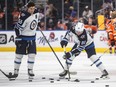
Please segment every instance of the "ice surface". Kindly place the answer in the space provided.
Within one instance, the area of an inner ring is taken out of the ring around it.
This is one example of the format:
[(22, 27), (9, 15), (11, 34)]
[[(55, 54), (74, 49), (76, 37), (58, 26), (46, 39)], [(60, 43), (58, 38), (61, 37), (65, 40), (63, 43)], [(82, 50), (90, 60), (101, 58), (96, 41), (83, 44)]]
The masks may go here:
[[(79, 56), (74, 59), (72, 67), (71, 66), (70, 71), (77, 71), (77, 75), (71, 75), (71, 80), (69, 81), (66, 79), (62, 79), (59, 81), (57, 81), (59, 78), (58, 74), (63, 71), (63, 69), (62, 67), (55, 56), (52, 52), (38, 52), (36, 56), (35, 62), (34, 69), (35, 76), (33, 82), (29, 82), (28, 80), (27, 69), (27, 56), (25, 56), (23, 57), (18, 78), (14, 81), (9, 81), (0, 71), (0, 87), (108, 87), (107, 84), (110, 87), (116, 87), (116, 56), (113, 54), (107, 54), (107, 53), (101, 57), (101, 59), (104, 65), (109, 73), (110, 80), (100, 80), (94, 82), (96, 83), (91, 83), (92, 80), (101, 76), (101, 72), (94, 66), (96, 65), (90, 66), (92, 62), (88, 59), (85, 53), (81, 53)], [(15, 53), (13, 52), (0, 52), (0, 69), (1, 69), (7, 73), (12, 72), (13, 72), (14, 64)], [(63, 65), (65, 61), (62, 58), (63, 54), (62, 52), (58, 52), (56, 53), (58, 57), (62, 63)], [(80, 82), (71, 82), (75, 79), (80, 79)], [(54, 80), (54, 82), (53, 83), (49, 82), (52, 81), (48, 79), (53, 78)], [(98, 57), (103, 54), (101, 53), (102, 54), (97, 54)], [(45, 77), (45, 79), (42, 79), (42, 77)], [(66, 77), (68, 77), (67, 75)]]

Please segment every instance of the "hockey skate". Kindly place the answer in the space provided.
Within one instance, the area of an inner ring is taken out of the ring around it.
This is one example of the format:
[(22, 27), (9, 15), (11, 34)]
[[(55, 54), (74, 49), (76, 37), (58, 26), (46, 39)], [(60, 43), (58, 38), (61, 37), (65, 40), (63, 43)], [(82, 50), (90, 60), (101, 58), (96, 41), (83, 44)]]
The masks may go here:
[(28, 70), (29, 82), (31, 82), (32, 81), (34, 76), (35, 76), (32, 69), (28, 69)]
[(67, 72), (69, 71), (65, 70), (59, 74), (60, 78), (63, 78), (61, 79), (65, 78), (65, 76), (69, 73)]
[(100, 78), (105, 79), (109, 79), (108, 73), (105, 69), (103, 72), (103, 73)]

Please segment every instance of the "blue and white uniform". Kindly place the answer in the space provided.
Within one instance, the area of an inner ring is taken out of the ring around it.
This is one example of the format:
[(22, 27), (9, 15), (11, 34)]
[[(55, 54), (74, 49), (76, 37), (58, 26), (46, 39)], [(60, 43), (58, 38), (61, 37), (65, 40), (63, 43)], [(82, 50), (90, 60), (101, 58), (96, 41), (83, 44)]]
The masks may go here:
[[(102, 63), (98, 57), (96, 55), (95, 47), (93, 39), (90, 35), (88, 31), (85, 30), (87, 29), (84, 29), (83, 23), (77, 23), (77, 25), (73, 26), (71, 30), (67, 31), (64, 37), (61, 42), (61, 46), (64, 47), (62, 46), (67, 46), (68, 42), (70, 39), (70, 37), (73, 38), (75, 44), (73, 48), (72, 47), (71, 51), (66, 53), (67, 60), (65, 64), (65, 70), (69, 70), (67, 69), (72, 65), (73, 59), (77, 56), (84, 50), (86, 51), (88, 57), (96, 66), (97, 67), (99, 68), (101, 72), (105, 69)], [(81, 34), (78, 34), (79, 33)]]
[[(15, 45), (17, 46), (16, 53), (21, 54), (26, 54), (26, 52), (31, 53), (36, 53), (36, 47), (35, 43), (36, 35), (36, 30), (38, 26), (38, 24), (42, 18), (44, 16), (42, 14), (36, 11), (32, 15), (26, 11), (22, 12), (20, 17), (17, 23), (14, 28), (15, 28), (16, 36), (17, 36), (16, 41), (21, 41), (17, 44)], [(31, 47), (34, 49), (29, 48), (31, 49), (29, 50), (28, 48), (28, 51), (26, 51), (26, 48), (30, 46)], [(21, 48), (21, 45), (23, 49), (19, 49)]]
[(28, 56), (27, 64), (29, 65), (27, 65), (28, 69), (28, 73), (30, 76), (29, 71), (32, 70), (33, 72), (33, 66), (35, 61), (36, 49), (36, 30), (38, 26), (38, 24), (43, 17), (44, 16), (40, 13), (36, 11), (32, 14), (31, 14), (26, 11), (22, 12), (18, 22), (17, 23), (14, 28), (15, 29), (16, 37), (15, 41), (16, 47), (16, 53), (14, 63), (14, 73), (18, 73), (16, 72), (19, 71), (19, 70), (23, 56), (23, 55), (27, 54)]

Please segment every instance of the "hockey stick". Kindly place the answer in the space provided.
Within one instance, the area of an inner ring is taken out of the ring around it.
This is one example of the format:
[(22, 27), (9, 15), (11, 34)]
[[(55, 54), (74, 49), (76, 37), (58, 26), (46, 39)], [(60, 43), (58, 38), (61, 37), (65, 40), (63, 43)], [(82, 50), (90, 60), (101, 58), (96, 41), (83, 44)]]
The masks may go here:
[(21, 7), (21, 10), (25, 9), (27, 6), (31, 1), (32, 0), (29, 0), (25, 5)]
[[(97, 58), (99, 59), (110, 49), (106, 49), (102, 55)], [(94, 66), (92, 65), (96, 63), (94, 62), (89, 66)]]
[[(70, 74), (69, 68), (67, 62), (67, 57), (66, 59), (66, 63), (68, 71), (68, 77), (69, 75), (68, 81), (70, 81), (70, 77), (71, 79)], [(64, 50), (64, 54), (66, 55), (66, 48), (67, 47), (63, 46)]]
[(44, 34), (41, 29), (39, 29), (41, 33), (45, 39), (51, 49), (58, 61), (64, 70), (64, 67), (56, 54), (54, 50), (46, 38)]
[(4, 71), (0, 69), (0, 70), (4, 76), (7, 76), (5, 77), (9, 78), (9, 74), (8, 76)]
[[(65, 70), (64, 67), (56, 54), (54, 50), (46, 38), (44, 34), (41, 29), (39, 29), (41, 33), (45, 39), (52, 51), (60, 64), (63, 69), (64, 70)], [(78, 73), (76, 72), (70, 72), (71, 75), (76, 75)]]
[(16, 76), (15, 78), (15, 74), (14, 76), (10, 71), (9, 74), (6, 74), (1, 68), (0, 70), (4, 76), (6, 76), (10, 81), (15, 80)]

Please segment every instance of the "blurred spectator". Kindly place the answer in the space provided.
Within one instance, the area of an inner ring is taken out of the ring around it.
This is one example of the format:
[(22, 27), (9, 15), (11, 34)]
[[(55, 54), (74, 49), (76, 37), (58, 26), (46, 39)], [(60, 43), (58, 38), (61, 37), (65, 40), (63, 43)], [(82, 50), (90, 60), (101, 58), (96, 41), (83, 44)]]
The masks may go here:
[(64, 21), (63, 23), (62, 20), (59, 20), (57, 26), (57, 28), (55, 29), (60, 30), (67, 30), (67, 27)]
[(4, 22), (3, 24), (4, 20), (5, 19), (3, 19), (5, 15), (3, 14), (5, 14), (2, 10), (1, 8), (0, 10), (0, 30), (3, 30), (3, 26)]
[(17, 7), (15, 7), (12, 13), (13, 19), (13, 28), (14, 26), (17, 22), (19, 18), (20, 13)]
[(113, 2), (110, 0), (104, 0), (104, 2), (102, 6), (102, 9), (104, 9), (108, 8), (109, 10), (113, 10), (113, 5), (111, 3)]
[(93, 39), (95, 33), (97, 32), (98, 28), (96, 23), (93, 17), (89, 17), (87, 22), (85, 19), (84, 22), (85, 26), (84, 26), (90, 34)]
[(64, 4), (64, 12), (65, 14), (69, 13), (69, 7), (72, 5), (67, 1), (65, 1)]
[(50, 30), (54, 30), (56, 28), (58, 20), (57, 15), (58, 17), (58, 12), (56, 8), (55, 8), (53, 4), (48, 4), (47, 11), (46, 9), (47, 22), (47, 29)]
[(111, 0), (105, 0), (102, 6), (102, 11), (101, 9), (103, 16), (104, 14), (105, 18), (108, 18), (109, 20), (110, 16), (110, 13), (113, 9), (113, 5)]
[(82, 14), (83, 18), (85, 18), (87, 21), (89, 17), (93, 17), (93, 13), (89, 8), (89, 6), (85, 6), (85, 8)]

